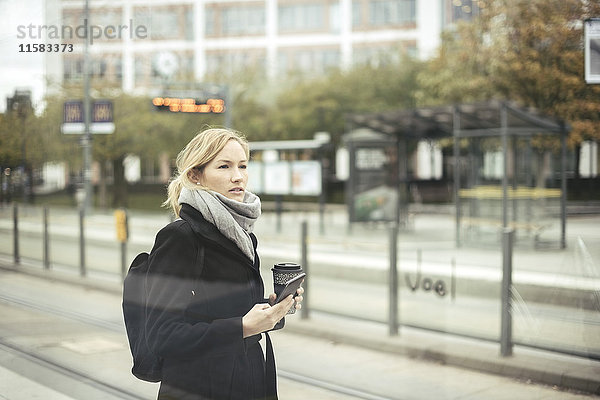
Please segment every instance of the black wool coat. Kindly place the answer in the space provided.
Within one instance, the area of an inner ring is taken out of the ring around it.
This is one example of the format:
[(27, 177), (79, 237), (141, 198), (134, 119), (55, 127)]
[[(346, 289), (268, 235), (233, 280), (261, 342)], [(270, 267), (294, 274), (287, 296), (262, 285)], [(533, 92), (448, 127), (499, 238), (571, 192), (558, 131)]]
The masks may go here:
[[(271, 356), (269, 372), (265, 372), (265, 360), (259, 342), (260, 334), (243, 340), (242, 318), (255, 304), (264, 302), (264, 284), (260, 275), (258, 255), (253, 264), (234, 243), (219, 232), (217, 228), (205, 220), (199, 212), (187, 204), (183, 204), (179, 219), (169, 224), (158, 232), (149, 260), (147, 319), (146, 329), (148, 343), (153, 352), (163, 358), (163, 377), (159, 391), (158, 399), (198, 400), (203, 399), (253, 399), (276, 398), (274, 391), (274, 362), (271, 345), (268, 340), (267, 359)], [(251, 234), (256, 254), (257, 242), (255, 236)]]

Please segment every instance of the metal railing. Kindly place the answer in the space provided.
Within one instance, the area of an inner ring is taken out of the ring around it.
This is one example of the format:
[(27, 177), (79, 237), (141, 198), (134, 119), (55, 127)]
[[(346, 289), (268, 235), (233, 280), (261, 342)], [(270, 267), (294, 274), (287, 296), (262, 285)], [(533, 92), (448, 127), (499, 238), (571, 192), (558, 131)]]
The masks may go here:
[[(502, 272), (498, 284), (489, 284), (479, 291), (495, 291), (483, 295), (490, 306), (472, 318), (485, 317), (492, 321), (487, 313), (499, 304), (498, 327), (495, 335), (491, 327), (483, 334), (472, 326), (477, 326), (477, 321), (467, 320), (464, 329), (453, 329), (440, 324), (429, 324), (416, 317), (443, 306), (449, 319), (460, 315), (463, 299), (477, 294), (464, 295), (465, 278), (457, 275), (456, 257), (449, 258), (444, 267), (448, 271), (449, 285), (443, 278), (436, 278), (432, 272), (422, 272), (423, 252), (421, 248), (415, 248), (416, 271), (401, 270), (400, 264), (407, 261), (399, 258), (399, 231), (397, 225), (387, 226), (387, 270), (371, 270), (369, 277), (380, 289), (384, 284), (387, 291), (387, 299), (377, 302), (372, 311), (377, 312), (377, 307), (387, 307), (387, 316), (378, 317), (372, 313), (359, 315), (351, 310), (340, 311), (335, 305), (327, 308), (319, 295), (328, 282), (324, 277), (335, 274), (328, 267), (311, 261), (311, 244), (308, 221), (304, 219), (300, 223), (299, 236), (300, 262), (307, 275), (304, 284), (305, 292), (301, 318), (308, 319), (313, 311), (368, 321), (375, 321), (387, 324), (389, 336), (399, 335), (403, 326), (492, 341), (499, 343), (501, 356), (510, 356), (515, 344), (600, 360), (600, 334), (600, 319), (593, 303), (580, 322), (571, 315), (569, 309), (550, 309), (551, 304), (542, 305), (541, 309), (550, 316), (549, 323), (556, 325), (563, 321), (572, 322), (587, 336), (597, 338), (583, 351), (567, 344), (540, 342), (536, 336), (515, 338), (513, 334), (515, 317), (523, 317), (516, 313), (521, 308), (528, 307), (520, 297), (513, 281), (513, 263), (514, 231), (508, 228), (502, 232)], [(104, 215), (96, 234), (92, 235), (86, 227), (89, 216), (82, 210), (59, 210), (46, 208), (15, 206), (0, 208), (0, 241), (4, 242), (0, 252), (10, 256), (17, 267), (27, 259), (41, 262), (42, 269), (50, 269), (60, 264), (61, 254), (67, 251), (73, 253), (73, 244), (77, 243), (77, 258), (72, 253), (70, 261), (79, 260), (74, 266), (80, 276), (89, 278), (91, 269), (98, 272), (100, 263), (107, 268), (103, 272), (114, 277), (123, 277), (127, 269), (128, 254), (147, 251), (153, 237), (160, 227), (169, 222), (169, 217), (153, 218), (135, 217), (133, 223), (153, 224), (134, 227), (133, 238), (140, 239), (140, 234), (147, 234), (140, 240), (131, 243), (131, 224), (126, 225), (125, 240), (119, 240), (118, 222), (107, 224), (111, 219)], [(342, 277), (335, 282), (343, 281), (344, 284), (367, 285), (366, 279)], [(53, 237), (63, 236), (69, 247), (59, 247), (55, 240), (56, 254), (51, 254)], [(41, 258), (22, 251), (25, 244), (41, 249)], [(59, 214), (60, 224), (51, 225), (54, 213)], [(355, 293), (363, 299), (369, 299), (367, 294)], [(485, 301), (478, 300), (471, 303), (476, 307)], [(336, 241), (320, 237), (319, 242)], [(523, 322), (519, 320), (516, 327), (523, 326)], [(461, 296), (456, 297), (460, 284)], [(31, 241), (41, 237), (41, 243)], [(381, 279), (377, 281), (376, 274), (381, 273)], [(104, 248), (111, 248), (111, 256)], [(110, 237), (109, 231), (115, 232), (114, 237)], [(126, 222), (129, 215), (124, 210)]]

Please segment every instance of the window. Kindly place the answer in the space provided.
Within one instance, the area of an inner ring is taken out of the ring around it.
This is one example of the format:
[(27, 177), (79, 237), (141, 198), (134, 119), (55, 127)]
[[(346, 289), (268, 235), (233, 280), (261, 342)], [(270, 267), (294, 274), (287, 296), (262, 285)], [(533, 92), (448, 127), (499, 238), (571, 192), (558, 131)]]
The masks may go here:
[(60, 34), (62, 38), (62, 43), (85, 43), (85, 39), (77, 36), (76, 32), (77, 26), (83, 25), (84, 21), (83, 14), (80, 10), (67, 10), (63, 10), (61, 31)]
[(83, 57), (65, 57), (63, 61), (63, 78), (65, 82), (74, 82), (79, 81), (83, 79)]
[(259, 7), (232, 7), (224, 9), (222, 13), (222, 30), (223, 35), (259, 34), (263, 34), (265, 31), (265, 8), (261, 6)]
[(186, 12), (185, 15), (185, 39), (189, 41), (195, 40), (194, 39), (194, 14), (193, 9), (192, 7), (188, 7)]
[(137, 27), (142, 25), (146, 27), (151, 38), (152, 37), (151, 22), (152, 22), (151, 15), (151, 9), (148, 7), (141, 7), (135, 9), (134, 14), (134, 23)]
[(68, 26), (73, 27), (73, 29), (79, 25), (83, 23), (83, 15), (81, 11), (80, 10), (76, 10), (64, 9), (63, 12), (62, 20), (62, 24)]
[(159, 12), (156, 10), (152, 13), (151, 20), (151, 28), (150, 30), (152, 39), (175, 39), (179, 38), (179, 31), (178, 27), (180, 26), (177, 13), (174, 10), (164, 9)]
[(122, 82), (122, 77), (123, 79), (122, 72), (122, 60), (120, 57), (115, 59), (114, 71), (115, 77), (118, 82)]
[(411, 54), (411, 48), (414, 49), (414, 45), (411, 43), (396, 43), (394, 44), (378, 44), (356, 47), (353, 52), (353, 65), (368, 65), (375, 67), (385, 65), (400, 64), (402, 54)]
[(362, 15), (362, 2), (358, 1), (353, 1), (352, 4), (352, 25), (353, 27), (357, 27), (361, 25)]
[(189, 23), (193, 17), (193, 10), (189, 6), (171, 7), (137, 7), (134, 11), (134, 23), (136, 27), (142, 25), (147, 28), (150, 38), (154, 40), (172, 40), (176, 39), (183, 40), (193, 40), (193, 24)]
[(481, 8), (485, 6), (482, 2), (471, 0), (445, 0), (445, 14), (447, 15), (445, 19), (445, 25), (452, 24), (458, 21), (463, 20), (470, 21), (481, 13)]
[(340, 53), (338, 49), (327, 49), (309, 49), (281, 51), (278, 55), (278, 72), (283, 75), (292, 72), (300, 72), (310, 74), (321, 74), (326, 72), (330, 69), (339, 67), (340, 59)]
[(264, 70), (266, 64), (264, 51), (239, 51), (223, 52), (209, 52), (206, 57), (207, 63), (207, 74), (220, 76), (223, 75), (231, 75), (254, 68), (260, 70)]
[(339, 33), (341, 29), (341, 21), (340, 8), (339, 3), (331, 3), (329, 7), (329, 28), (330, 32), (335, 33)]
[(216, 33), (215, 28), (215, 23), (216, 13), (214, 9), (212, 8), (206, 8), (205, 11), (205, 35), (210, 36), (214, 35)]
[(106, 74), (107, 70), (107, 63), (105, 59), (92, 59), (90, 63), (92, 65), (90, 66), (91, 74), (92, 78), (104, 78)]
[(369, 4), (369, 22), (371, 26), (392, 25), (397, 25), (415, 22), (416, 18), (416, 7), (415, 0), (372, 0)]
[(286, 32), (309, 31), (321, 30), (325, 27), (324, 6), (321, 4), (300, 4), (296, 5), (288, 5), (280, 6), (278, 11), (279, 23), (279, 32)]
[(148, 56), (144, 55), (136, 55), (134, 60), (135, 78), (136, 85), (142, 84), (146, 83), (150, 74), (151, 68), (151, 64)]
[[(111, 25), (115, 30), (114, 34), (115, 38), (111, 40), (121, 40), (123, 34), (121, 34), (121, 39), (119, 36), (118, 27), (122, 25), (122, 16), (120, 10), (108, 9), (94, 9), (90, 17), (90, 21), (87, 22), (92, 25), (101, 26), (103, 29)], [(103, 34), (100, 40), (105, 40), (106, 38)], [(125, 34), (129, 35), (129, 31)], [(98, 39), (94, 39), (95, 41)]]

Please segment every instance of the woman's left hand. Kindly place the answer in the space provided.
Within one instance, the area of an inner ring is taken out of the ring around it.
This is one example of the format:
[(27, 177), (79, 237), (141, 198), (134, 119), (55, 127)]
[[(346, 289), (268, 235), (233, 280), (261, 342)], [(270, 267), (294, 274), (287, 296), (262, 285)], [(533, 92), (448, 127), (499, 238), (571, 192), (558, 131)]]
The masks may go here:
[[(295, 302), (294, 306), (296, 310), (300, 310), (302, 307), (301, 302), (302, 304), (303, 298), (304, 289), (303, 287), (299, 287), (296, 293), (297, 293), (296, 297), (294, 297)], [(275, 293), (271, 293), (269, 297), (269, 304), (274, 305), (276, 300), (277, 296)]]
[(302, 305), (304, 289), (303, 287), (299, 287), (297, 290), (297, 296), (293, 299), (295, 299), (295, 308), (296, 310), (300, 310), (302, 307)]

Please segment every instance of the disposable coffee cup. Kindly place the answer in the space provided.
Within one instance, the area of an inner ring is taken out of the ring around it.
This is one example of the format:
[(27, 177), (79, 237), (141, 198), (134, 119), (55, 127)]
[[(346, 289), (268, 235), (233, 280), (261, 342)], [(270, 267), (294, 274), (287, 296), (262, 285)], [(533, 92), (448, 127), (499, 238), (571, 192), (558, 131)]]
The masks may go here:
[[(304, 272), (303, 271), (302, 267), (298, 264), (290, 262), (283, 262), (274, 265), (272, 269), (273, 274), (273, 278), (274, 290), (277, 296), (279, 296), (285, 287), (287, 282)], [(295, 303), (287, 313), (288, 314), (294, 314), (296, 310), (295, 307)]]

